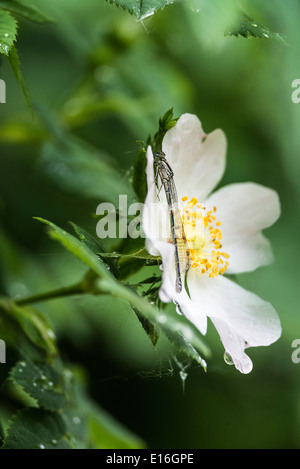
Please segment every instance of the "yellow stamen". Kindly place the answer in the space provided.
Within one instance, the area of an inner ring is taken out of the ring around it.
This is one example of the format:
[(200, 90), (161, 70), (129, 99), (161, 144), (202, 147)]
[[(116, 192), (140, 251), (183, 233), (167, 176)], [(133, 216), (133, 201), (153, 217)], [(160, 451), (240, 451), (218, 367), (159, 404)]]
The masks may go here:
[(220, 274), (224, 275), (229, 265), (229, 254), (225, 252), (221, 252), (222, 245), (220, 242), (222, 238), (222, 234), (220, 228), (221, 224), (214, 215), (218, 209), (214, 206), (212, 210), (206, 211), (205, 207), (199, 203), (197, 199), (193, 197), (189, 200), (187, 196), (181, 199), (183, 203), (181, 207), (183, 225), (189, 250), (191, 262), (191, 266), (198, 274), (207, 275), (211, 278), (215, 278)]

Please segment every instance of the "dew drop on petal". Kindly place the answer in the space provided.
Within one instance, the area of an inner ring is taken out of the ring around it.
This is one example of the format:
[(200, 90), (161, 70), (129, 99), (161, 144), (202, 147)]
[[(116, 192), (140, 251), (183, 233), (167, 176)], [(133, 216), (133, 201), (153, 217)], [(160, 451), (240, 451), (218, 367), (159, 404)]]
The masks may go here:
[(181, 315), (183, 314), (179, 305), (174, 299), (173, 302), (175, 304), (176, 308), (176, 312)]
[(228, 352), (225, 351), (224, 355), (224, 359), (225, 363), (231, 366), (234, 365), (233, 359), (231, 357), (228, 353)]

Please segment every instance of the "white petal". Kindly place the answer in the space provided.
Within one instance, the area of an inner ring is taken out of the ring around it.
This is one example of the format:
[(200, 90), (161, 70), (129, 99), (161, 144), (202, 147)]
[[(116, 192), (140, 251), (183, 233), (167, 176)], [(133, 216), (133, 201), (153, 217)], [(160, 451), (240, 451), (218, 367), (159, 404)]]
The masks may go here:
[(205, 199), (218, 183), (222, 177), (225, 169), (226, 157), (226, 149), (227, 145), (225, 136), (222, 130), (218, 129), (207, 135), (203, 131), (201, 123), (195, 115), (189, 114), (183, 114), (179, 119), (174, 127), (167, 132), (163, 140), (162, 148), (166, 155), (168, 162), (172, 168), (179, 198), (186, 196), (190, 198), (196, 197), (201, 201)]
[[(174, 253), (174, 245), (169, 243), (161, 242), (156, 244), (157, 247), (162, 257), (162, 284), (159, 293), (160, 300), (165, 303), (172, 302), (172, 301), (178, 306), (177, 311), (185, 315), (200, 331), (205, 336), (207, 329), (207, 317), (202, 313), (197, 304), (190, 299), (184, 287), (180, 293), (176, 293), (176, 275)], [(184, 284), (184, 277), (183, 279), (182, 278)]]
[(204, 335), (206, 334), (207, 330), (207, 318), (205, 314), (201, 310), (198, 304), (191, 300), (184, 288), (181, 293), (177, 294), (176, 295), (173, 301), (178, 305), (181, 313)]
[(154, 175), (153, 164), (153, 155), (151, 147), (148, 145), (147, 152), (147, 165), (146, 169), (147, 183), (148, 190), (144, 205), (142, 217), (143, 230), (146, 237), (146, 247), (149, 253), (155, 256), (159, 254), (159, 250), (157, 249), (156, 244), (161, 241), (168, 241), (170, 231), (169, 226), (168, 208), (166, 203), (162, 198), (158, 198)]
[(194, 274), (189, 281), (189, 289), (192, 300), (201, 305), (202, 310), (212, 321), (218, 331), (226, 352), (231, 358), (237, 369), (243, 373), (249, 373), (252, 369), (252, 360), (245, 354), (244, 350), (249, 347), (260, 346), (267, 346), (276, 341), (281, 336), (281, 328), (279, 319), (276, 312), (271, 304), (261, 299), (256, 295), (244, 289), (233, 282), (221, 276), (214, 278), (199, 275), (197, 280)]
[(238, 273), (255, 270), (258, 266), (269, 264), (273, 259), (272, 251), (269, 241), (262, 235), (261, 230), (271, 226), (278, 218), (280, 214), (280, 205), (277, 193), (273, 190), (258, 184), (247, 182), (249, 183), (232, 184), (220, 189), (209, 197), (205, 203), (207, 208), (217, 207), (216, 217), (221, 223), (220, 227), (222, 234), (222, 250), (226, 252), (230, 255), (228, 273)]

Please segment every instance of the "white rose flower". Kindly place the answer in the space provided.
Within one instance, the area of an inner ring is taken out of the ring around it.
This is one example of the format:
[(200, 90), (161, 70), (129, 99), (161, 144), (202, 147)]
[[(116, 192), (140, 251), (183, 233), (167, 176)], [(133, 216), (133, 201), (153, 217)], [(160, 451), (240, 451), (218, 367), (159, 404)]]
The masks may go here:
[(166, 235), (164, 227), (169, 223), (169, 214), (163, 188), (159, 193), (155, 181), (152, 150), (150, 145), (147, 150), (147, 178), (148, 188), (143, 216), (143, 229), (146, 236), (146, 246), (149, 253), (162, 258), (162, 283), (159, 294), (160, 298), (163, 302), (175, 302), (183, 313), (204, 335), (207, 330), (207, 318), (211, 319), (219, 334), (227, 355), (240, 372), (249, 373), (252, 369), (252, 361), (245, 352), (247, 347), (267, 346), (276, 341), (281, 335), (281, 325), (277, 314), (272, 305), (228, 279), (223, 274), (235, 274), (252, 271), (271, 262), (273, 257), (269, 241), (262, 235), (262, 230), (272, 225), (280, 216), (280, 205), (277, 193), (273, 190), (252, 182), (229, 185), (211, 193), (224, 174), (226, 155), (226, 139), (222, 130), (218, 129), (206, 135), (199, 120), (195, 115), (185, 114), (180, 117), (175, 126), (166, 133), (162, 143), (162, 149), (173, 172), (181, 209), (181, 214), (190, 257), (190, 267), (186, 275), (187, 291), (184, 286), (181, 292), (176, 292), (175, 248)]

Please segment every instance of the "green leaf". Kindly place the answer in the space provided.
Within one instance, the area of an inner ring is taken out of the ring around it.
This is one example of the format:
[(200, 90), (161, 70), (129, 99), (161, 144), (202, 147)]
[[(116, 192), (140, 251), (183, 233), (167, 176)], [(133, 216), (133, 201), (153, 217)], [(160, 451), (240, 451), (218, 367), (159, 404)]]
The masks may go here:
[(87, 409), (87, 423), (89, 427), (90, 437), (92, 444), (95, 449), (116, 449), (114, 448), (123, 449), (137, 449), (144, 448), (145, 446), (142, 440), (118, 422), (110, 415), (102, 409), (97, 406), (97, 407), (90, 402)]
[(62, 411), (62, 417), (70, 434), (73, 442), (77, 448), (108, 449), (125, 449), (142, 448), (145, 446), (142, 440), (136, 435), (117, 421), (117, 420), (92, 401), (87, 392), (87, 384), (82, 375), (76, 369), (72, 375), (70, 383), (70, 390), (72, 395), (70, 399), (70, 405)]
[(26, 5), (19, 1), (15, 0), (0, 0), (0, 8), (8, 11), (14, 14), (19, 15), (30, 21), (37, 23), (47, 23), (52, 21), (42, 13), (34, 6), (30, 5)]
[(65, 437), (66, 431), (66, 427), (64, 422), (58, 413), (53, 412), (41, 409), (31, 408), (26, 408), (14, 415), (9, 425), (2, 449), (71, 449), (71, 446)]
[(238, 37), (239, 35), (248, 39), (250, 38), (271, 39), (279, 40), (282, 44), (287, 45), (287, 38), (281, 34), (276, 32), (271, 31), (269, 28), (259, 23), (253, 18), (245, 14), (242, 17), (238, 26), (232, 30), (225, 33), (226, 37), (234, 36)]
[(201, 365), (206, 372), (207, 366), (205, 361), (202, 356), (202, 354), (209, 358), (210, 354), (210, 351), (206, 345), (200, 340), (198, 335), (193, 332), (191, 328), (183, 326), (181, 323), (172, 322), (166, 326), (161, 327), (168, 339), (175, 345), (177, 349), (188, 357), (191, 358)]
[(92, 252), (98, 256), (100, 256), (103, 261), (108, 267), (111, 271), (113, 275), (117, 278), (119, 277), (119, 271), (117, 263), (113, 259), (113, 257), (118, 257), (110, 253), (104, 252), (104, 248), (98, 238), (93, 237), (92, 235), (82, 228), (75, 224), (71, 222), (71, 224), (73, 227), (81, 242), (89, 248)]
[(71, 252), (77, 257), (98, 275), (101, 277), (108, 279), (113, 279), (109, 272), (102, 261), (93, 253), (93, 251), (76, 238), (50, 221), (37, 217), (33, 217), (37, 220), (42, 222), (49, 226), (49, 235), (52, 239), (56, 240), (62, 244), (65, 248)]
[(39, 406), (51, 411), (55, 411), (63, 407), (66, 402), (60, 377), (56, 370), (46, 363), (36, 363), (26, 360), (17, 363), (10, 372), (10, 379), (15, 383), (22, 387), (23, 390), (36, 400)]
[(130, 288), (117, 281), (104, 266), (89, 248), (68, 233), (47, 220), (38, 218), (36, 219), (50, 226), (50, 237), (60, 242), (94, 271), (99, 277), (95, 293), (103, 293), (117, 297), (129, 302), (131, 306), (135, 308), (151, 322), (156, 328), (161, 329), (176, 346), (187, 355), (195, 360), (206, 369), (206, 365), (200, 354), (201, 353), (209, 357), (210, 351), (192, 327), (175, 319), (170, 315), (166, 314), (161, 314), (155, 307), (139, 296)]
[(146, 167), (147, 163), (145, 149), (140, 149), (136, 156), (134, 163), (133, 171), (132, 186), (137, 196), (139, 202), (144, 202), (146, 197), (147, 191)]
[(3, 55), (9, 56), (9, 53), (16, 39), (17, 33), (17, 22), (9, 12), (0, 9), (0, 53), (5, 54)]
[(108, 0), (110, 3), (127, 10), (130, 13), (135, 16), (138, 20), (142, 20), (149, 16), (151, 16), (159, 10), (162, 9), (168, 5), (174, 3), (176, 0)]
[(143, 315), (135, 308), (133, 308), (133, 309), (137, 316), (143, 328), (154, 346), (155, 346), (159, 338), (159, 329)]
[(57, 354), (57, 350), (55, 340), (55, 335), (51, 325), (45, 316), (39, 311), (32, 307), (23, 307), (19, 306), (14, 303), (11, 303), (11, 313), (13, 317), (17, 320), (21, 327), (23, 331), (27, 336), (30, 340), (33, 343), (37, 346), (42, 348), (46, 351), (48, 356), (53, 356)]
[[(107, 293), (125, 300), (129, 302), (133, 309), (144, 315), (157, 329), (162, 331), (167, 337), (176, 347), (180, 351), (189, 357), (194, 359), (198, 363), (206, 370), (206, 363), (202, 357), (202, 355), (209, 357), (211, 352), (209, 348), (200, 337), (200, 333), (188, 324), (174, 317), (168, 312), (161, 313), (152, 305), (139, 296), (131, 289), (115, 282), (114, 284), (107, 284)], [(106, 283), (104, 279), (101, 283), (100, 287), (105, 290)]]
[(165, 133), (173, 127), (174, 127), (178, 119), (174, 118), (173, 113), (173, 108), (170, 108), (159, 120), (159, 126), (158, 130), (154, 136), (152, 141), (149, 137), (148, 142), (148, 144), (151, 145), (154, 153), (159, 152), (162, 150), (162, 141), (165, 135)]
[(13, 71), (24, 99), (26, 103), (28, 108), (32, 113), (33, 115), (33, 110), (32, 106), (31, 99), (21, 68), (17, 50), (15, 46), (13, 45), (10, 50), (8, 57), (10, 65)]

